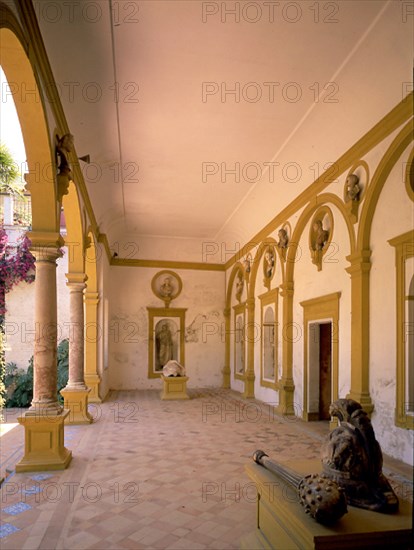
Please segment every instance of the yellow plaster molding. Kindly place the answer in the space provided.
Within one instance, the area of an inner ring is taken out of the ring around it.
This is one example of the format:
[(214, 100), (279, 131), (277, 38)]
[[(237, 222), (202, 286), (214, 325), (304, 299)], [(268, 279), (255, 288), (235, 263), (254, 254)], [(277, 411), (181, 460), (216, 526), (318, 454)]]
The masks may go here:
[(358, 230), (357, 245), (357, 250), (370, 249), (370, 239), (372, 223), (376, 207), (379, 197), (391, 171), (403, 153), (412, 141), (414, 132), (414, 121), (411, 119), (402, 129), (394, 139), (384, 155), (382, 157), (375, 171), (365, 194), (365, 199), (363, 203)]
[(75, 273), (71, 272), (73, 273), (66, 273), (65, 275), (67, 279), (67, 283), (68, 285), (73, 284), (81, 284), (86, 283), (87, 279), (87, 275), (84, 273)]
[[(245, 337), (246, 321), (246, 302), (242, 302), (233, 306), (233, 331), (232, 335), (233, 345), (233, 370), (234, 378), (240, 380), (245, 380), (246, 368), (246, 341)], [(239, 372), (236, 368), (237, 350), (237, 346), (240, 342), (237, 342), (237, 320), (240, 315), (242, 316), (242, 325), (240, 337), (242, 338), (242, 351), (243, 371)]]
[(231, 258), (225, 264), (226, 270), (258, 244), (264, 240), (282, 224), (286, 219), (290, 219), (295, 213), (313, 200), (315, 196), (332, 183), (333, 179), (340, 176), (356, 162), (363, 157), (372, 149), (412, 117), (414, 92), (411, 92), (351, 147), (317, 179), (280, 212)]
[(63, 237), (59, 234), (61, 233), (53, 232), (29, 231), (27, 235), (31, 242), (31, 248), (41, 247), (48, 248), (61, 248), (64, 244)]
[(225, 266), (222, 264), (182, 261), (160, 260), (129, 259), (118, 258), (111, 257), (110, 262), (111, 266), (134, 267), (159, 268), (184, 269), (189, 270), (216, 271), (225, 271)]
[(308, 410), (308, 389), (309, 375), (308, 371), (309, 365), (309, 325), (315, 321), (328, 320), (332, 321), (332, 357), (331, 370), (332, 374), (331, 389), (331, 401), (338, 400), (339, 383), (338, 385), (339, 373), (339, 308), (341, 292), (335, 292), (329, 294), (300, 302), (303, 312), (304, 348), (303, 355), (304, 359), (303, 370), (303, 420), (311, 420)]
[(405, 184), (407, 193), (410, 199), (414, 202), (414, 147), (411, 151), (408, 161), (406, 165), (405, 174)]
[[(408, 320), (406, 315), (405, 302), (410, 299), (414, 299), (410, 296), (406, 296), (406, 275), (405, 264), (408, 259), (414, 257), (414, 230), (411, 230), (390, 240), (389, 244), (395, 248), (396, 284), (396, 398), (395, 421), (396, 426), (408, 429), (414, 429), (414, 414), (408, 414), (406, 405), (407, 397), (407, 356), (405, 343), (407, 336), (407, 328)], [(410, 396), (413, 401), (414, 397)]]
[(178, 308), (162, 307), (164, 308), (147, 307), (149, 317), (148, 328), (149, 332), (148, 345), (148, 378), (161, 378), (162, 370), (155, 372), (154, 357), (155, 346), (154, 337), (155, 328), (154, 323), (155, 318), (160, 318), (160, 320), (166, 318), (179, 319), (180, 329), (179, 328), (180, 348), (179, 352), (180, 356), (178, 362), (185, 367), (185, 314), (188, 308)]

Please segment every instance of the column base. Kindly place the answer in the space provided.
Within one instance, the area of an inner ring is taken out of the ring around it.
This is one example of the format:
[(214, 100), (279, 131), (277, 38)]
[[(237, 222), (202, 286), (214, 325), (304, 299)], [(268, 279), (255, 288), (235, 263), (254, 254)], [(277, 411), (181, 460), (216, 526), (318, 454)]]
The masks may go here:
[(88, 403), (102, 403), (102, 400), (99, 395), (99, 385), (101, 381), (99, 375), (95, 374), (85, 374), (85, 384), (91, 391), (88, 397)]
[(244, 398), (251, 399), (255, 397), (254, 386), (255, 381), (255, 377), (254, 373), (246, 372), (244, 379), (244, 390), (242, 395)]
[(223, 367), (222, 371), (223, 377), (222, 388), (225, 389), (230, 389), (231, 385), (230, 381), (231, 377), (231, 373), (230, 368), (226, 367)]
[(298, 411), (295, 410), (294, 395), (294, 387), (293, 380), (284, 380), (282, 379), (279, 383), (279, 402), (276, 408), (277, 413), (282, 416), (298, 416)]
[(43, 415), (25, 414), (18, 418), (18, 422), (25, 428), (25, 452), (23, 457), (16, 465), (16, 473), (25, 472), (55, 470), (63, 470), (68, 466), (72, 458), (72, 452), (64, 447), (64, 422), (70, 411), (64, 410), (61, 414), (44, 413)]
[(91, 391), (90, 388), (80, 389), (71, 389), (65, 388), (59, 392), (64, 399), (64, 408), (69, 410), (69, 414), (65, 421), (65, 425), (70, 425), (89, 424), (93, 422), (93, 418), (88, 411), (88, 395)]

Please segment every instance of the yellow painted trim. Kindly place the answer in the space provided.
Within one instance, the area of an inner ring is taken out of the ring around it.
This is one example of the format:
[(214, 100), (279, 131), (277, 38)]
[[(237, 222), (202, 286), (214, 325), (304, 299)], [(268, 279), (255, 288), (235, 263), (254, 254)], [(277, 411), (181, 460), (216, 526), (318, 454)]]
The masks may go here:
[[(331, 209), (325, 205), (318, 208), (315, 212), (309, 227), (308, 244), (312, 263), (314, 263), (317, 267), (318, 271), (322, 270), (323, 259), (327, 253), (331, 245), (334, 241), (332, 240), (334, 232), (334, 217)], [(326, 242), (321, 251), (314, 250), (314, 233), (313, 226), (318, 220), (322, 221), (325, 217), (326, 215), (329, 220), (328, 240)]]
[[(87, 276), (87, 286), (84, 293), (85, 315), (85, 382), (91, 390), (88, 401), (92, 403), (98, 403), (102, 401), (99, 394), (99, 385), (101, 381), (98, 371), (98, 350), (101, 344), (103, 335), (98, 316), (98, 308), (100, 300), (97, 273), (97, 249), (94, 235), (91, 231), (87, 237), (88, 245), (85, 251), (85, 272)], [(89, 333), (90, 327), (96, 327), (96, 331), (91, 337)]]
[(370, 238), (372, 222), (379, 197), (391, 171), (413, 139), (414, 125), (414, 121), (410, 120), (397, 135), (381, 159), (374, 173), (370, 184), (366, 192), (362, 208), (360, 222), (358, 231), (357, 250), (370, 249)]
[(225, 264), (226, 271), (255, 246), (264, 240), (280, 226), (286, 219), (290, 219), (295, 213), (312, 200), (335, 179), (339, 177), (357, 161), (365, 156), (368, 152), (396, 130), (405, 122), (412, 117), (414, 92), (411, 92), (349, 149), (327, 170), (280, 212), (231, 258)]
[(232, 267), (233, 268), (230, 274), (226, 290), (226, 297), (224, 313), (225, 319), (225, 363), (223, 369), (223, 388), (230, 388), (231, 386), (230, 379), (231, 381), (231, 344), (232, 340), (231, 323), (231, 307), (233, 287), (234, 281), (237, 274), (242, 268), (242, 264), (238, 263)]
[[(279, 251), (276, 240), (272, 237), (268, 237), (265, 241), (260, 243), (253, 259), (250, 275), (249, 282), (248, 294), (248, 298), (255, 298), (255, 290), (259, 267), (263, 256), (266, 250), (267, 246), (273, 246), (275, 250)], [(282, 273), (282, 280), (284, 280), (284, 266), (282, 261), (280, 261), (280, 254), (275, 255), (275, 263), (273, 275), (272, 280), (277, 269), (281, 269)], [(277, 258), (279, 258), (279, 262), (276, 262)]]
[(405, 176), (405, 184), (407, 193), (410, 199), (414, 202), (414, 147), (411, 151), (408, 161), (406, 165)]
[[(349, 240), (350, 254), (354, 251), (356, 243), (356, 237), (353, 223), (347, 211), (344, 202), (338, 196), (331, 193), (325, 193), (320, 195), (310, 204), (305, 209), (297, 221), (287, 250), (286, 269), (286, 281), (294, 281), (294, 270), (296, 263), (296, 257), (300, 240), (305, 229), (309, 221), (316, 211), (322, 206), (330, 204), (336, 207), (341, 213), (347, 227)], [(332, 221), (334, 217), (331, 211)]]
[[(14, 93), (13, 97), (21, 128), (27, 158), (28, 172), (25, 176), (27, 190), (31, 192), (32, 227), (34, 231), (47, 232), (54, 232), (59, 231), (59, 221), (57, 204), (56, 183), (54, 178), (53, 169), (54, 162), (44, 100), (42, 96), (36, 71), (37, 61), (24, 33), (14, 15), (4, 4), (0, 4), (0, 61), (8, 82), (13, 83), (18, 87), (19, 93)], [(36, 91), (28, 94), (20, 93), (23, 89)]]
[(407, 414), (406, 405), (406, 349), (405, 345), (407, 321), (405, 311), (406, 291), (406, 281), (405, 264), (406, 260), (414, 256), (414, 231), (412, 230), (403, 234), (388, 241), (395, 249), (396, 277), (396, 383), (396, 396), (395, 425), (402, 428), (410, 429), (414, 429), (414, 414)]
[[(159, 268), (164, 268), (192, 270), (213, 271), (220, 271), (224, 272), (225, 268), (224, 264), (207, 263), (182, 261), (158, 260), (130, 259), (115, 258), (111, 257), (110, 262), (111, 266), (134, 267)], [(100, 243), (104, 240), (102, 234), (100, 237)]]
[(84, 255), (85, 247), (83, 225), (78, 195), (78, 191), (73, 181), (70, 181), (67, 194), (63, 196), (62, 203), (65, 215), (67, 233), (64, 239), (65, 244), (68, 248), (68, 268), (69, 272), (83, 272), (85, 269), (85, 257)]
[(308, 379), (309, 357), (309, 325), (313, 322), (326, 319), (332, 321), (332, 362), (331, 366), (332, 380), (331, 386), (332, 394), (332, 402), (338, 399), (339, 386), (338, 382), (339, 376), (339, 305), (341, 292), (336, 292), (327, 295), (300, 302), (303, 309), (304, 350), (303, 379), (303, 419), (307, 421), (312, 419), (308, 412)]
[(185, 367), (185, 314), (188, 308), (159, 308), (147, 307), (149, 318), (148, 358), (148, 378), (152, 379), (155, 378), (160, 378), (162, 371), (158, 372), (154, 372), (154, 318), (158, 317), (165, 318), (178, 318), (180, 321), (180, 356), (179, 363)]
[[(246, 302), (242, 302), (233, 306), (233, 346), (233, 373), (235, 379), (245, 381), (245, 376), (247, 368), (246, 361), (246, 340), (245, 336), (246, 318)], [(243, 350), (244, 356), (243, 372), (237, 372), (236, 368), (237, 348), (237, 343), (236, 339), (237, 329), (236, 323), (238, 315), (242, 315), (243, 321), (242, 333), (244, 340), (243, 339), (244, 351)]]
[[(170, 304), (170, 302), (177, 298), (181, 293), (183, 285), (182, 280), (179, 275), (175, 272), (170, 270), (163, 270), (156, 273), (153, 277), (151, 283), (151, 287), (152, 291), (156, 297), (163, 301), (164, 301), (165, 307), (168, 308)], [(164, 275), (169, 276), (173, 278), (177, 283), (178, 288), (173, 297), (172, 293), (170, 296), (163, 296), (159, 291), (156, 284), (159, 278)]]
[[(21, 0), (16, 3), (24, 31), (20, 30), (20, 36), (24, 35), (27, 53), (35, 70), (41, 101), (44, 106), (45, 101), (44, 94), (44, 87), (47, 87), (48, 102), (49, 108), (59, 130), (60, 136), (71, 132), (66, 119), (54, 77), (48, 58), (39, 27), (32, 0)], [(97, 239), (99, 232), (98, 227), (79, 163), (75, 162), (71, 164), (75, 182), (87, 211), (90, 220), (92, 231)], [(42, 166), (54, 165), (54, 145), (50, 140), (50, 133), (48, 130), (48, 144), (47, 148), (41, 142), (37, 146), (48, 152), (48, 162), (42, 162)], [(32, 188), (32, 209), (34, 201), (39, 200), (46, 201), (56, 196), (56, 185), (54, 181), (53, 192), (45, 192), (45, 182), (41, 181), (42, 189), (41, 198), (37, 199), (35, 190)], [(3, 14), (8, 9), (1, 5), (1, 25), (10, 27), (10, 16)], [(55, 207), (56, 228), (59, 224), (59, 213)], [(23, 117), (19, 114), (20, 124), (24, 123)], [(110, 260), (109, 248), (107, 249), (108, 261)], [(45, 207), (50, 213), (53, 209)], [(76, 151), (72, 156), (77, 159)], [(26, 151), (29, 155), (25, 141)], [(20, 28), (18, 22), (16, 27)], [(26, 78), (26, 83), (30, 81)]]

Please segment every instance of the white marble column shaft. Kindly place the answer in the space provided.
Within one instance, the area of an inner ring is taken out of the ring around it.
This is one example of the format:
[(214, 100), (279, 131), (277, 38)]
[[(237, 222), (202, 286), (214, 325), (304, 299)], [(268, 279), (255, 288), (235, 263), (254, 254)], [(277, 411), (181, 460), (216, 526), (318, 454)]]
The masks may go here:
[(61, 255), (59, 249), (51, 247), (35, 247), (32, 252), (36, 259), (35, 300), (35, 310), (34, 314), (35, 326), (34, 359), (34, 376), (33, 399), (29, 414), (39, 413), (43, 410), (60, 412), (62, 408), (57, 401), (57, 301), (56, 278), (56, 261)]
[(69, 281), (67, 285), (70, 291), (70, 323), (69, 346), (69, 379), (66, 389), (86, 389), (84, 377), (84, 304), (83, 293), (86, 286), (84, 282), (73, 282)]

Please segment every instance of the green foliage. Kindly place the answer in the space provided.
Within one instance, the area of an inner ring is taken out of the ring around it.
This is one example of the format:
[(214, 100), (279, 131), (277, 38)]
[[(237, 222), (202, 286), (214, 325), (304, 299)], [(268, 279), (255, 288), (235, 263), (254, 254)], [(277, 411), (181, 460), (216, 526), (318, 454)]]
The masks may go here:
[[(3, 330), (3, 324), (1, 324), (0, 330), (0, 421), (4, 420), (3, 419), (2, 411), (5, 405), (5, 398), (6, 390), (4, 381), (6, 369), (5, 361), (4, 348), (4, 342), (5, 338)], [(0, 322), (1, 323), (1, 318)]]
[[(57, 349), (58, 373), (57, 378), (58, 392), (66, 386), (68, 381), (69, 359), (69, 341), (66, 339), (60, 342)], [(63, 403), (63, 398), (58, 394), (59, 401)]]
[(0, 144), (0, 193), (8, 193), (22, 197), (24, 196), (22, 191), (23, 185), (21, 181), (21, 175), (18, 167), (11, 154), (5, 145)]
[[(28, 370), (18, 369), (15, 363), (10, 363), (6, 364), (5, 383), (7, 396), (6, 401), (6, 407), (29, 407), (33, 398), (33, 355), (29, 362)], [(59, 344), (57, 350), (57, 362), (58, 360), (57, 370), (58, 392), (61, 390), (67, 385), (68, 378), (69, 356), (69, 344), (68, 340), (62, 340)], [(58, 394), (58, 398), (59, 402), (63, 403), (63, 398)]]
[(15, 363), (8, 363), (6, 366), (5, 382), (7, 394), (6, 407), (28, 407), (32, 401), (33, 395), (33, 363), (31, 358), (27, 372), (22, 369), (18, 369)]

